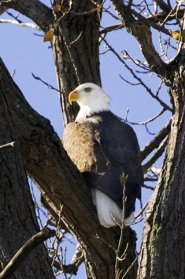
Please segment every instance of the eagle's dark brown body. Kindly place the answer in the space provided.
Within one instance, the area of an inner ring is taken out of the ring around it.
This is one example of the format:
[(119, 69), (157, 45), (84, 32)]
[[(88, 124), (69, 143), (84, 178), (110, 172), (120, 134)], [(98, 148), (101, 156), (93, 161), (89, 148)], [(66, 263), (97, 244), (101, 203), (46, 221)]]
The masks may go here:
[(128, 217), (135, 209), (135, 202), (136, 198), (141, 198), (141, 186), (143, 182), (143, 174), (140, 159), (138, 142), (133, 129), (110, 111), (102, 111), (104, 112), (95, 113), (84, 120), (80, 123), (76, 123), (76, 122), (68, 124), (64, 131), (63, 144), (69, 156), (76, 166), (83, 174), (88, 186), (92, 188), (97, 188), (108, 196), (121, 208), (123, 204), (122, 198), (123, 194), (123, 186), (120, 179), (121, 175), (123, 174), (128, 176), (126, 184), (126, 192), (125, 217)]

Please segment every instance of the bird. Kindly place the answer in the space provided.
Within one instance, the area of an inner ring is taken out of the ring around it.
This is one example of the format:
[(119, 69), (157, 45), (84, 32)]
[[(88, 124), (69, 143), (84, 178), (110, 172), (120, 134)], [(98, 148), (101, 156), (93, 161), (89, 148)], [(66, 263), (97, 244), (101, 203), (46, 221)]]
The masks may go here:
[[(77, 86), (74, 90), (69, 93), (68, 98), (69, 103), (77, 102), (80, 109), (74, 122), (68, 123), (64, 129), (63, 140), (63, 145), (68, 155), (81, 173), (82, 173), (86, 183), (92, 194), (92, 200), (96, 208), (99, 221), (101, 225), (107, 228), (119, 225), (124, 220), (125, 225), (130, 225), (134, 223), (135, 219), (134, 215), (136, 198), (141, 199), (141, 187), (143, 183), (143, 174), (140, 156), (140, 150), (137, 138), (133, 128), (110, 110), (110, 97), (99, 85), (89, 82)], [(123, 177), (125, 177), (125, 196), (123, 193)]]

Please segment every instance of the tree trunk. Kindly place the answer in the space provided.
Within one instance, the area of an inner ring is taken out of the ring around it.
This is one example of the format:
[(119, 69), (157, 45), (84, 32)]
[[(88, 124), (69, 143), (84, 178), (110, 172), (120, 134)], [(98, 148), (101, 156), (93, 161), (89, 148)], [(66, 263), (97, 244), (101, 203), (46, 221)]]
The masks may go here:
[[(39, 230), (38, 222), (37, 221), (27, 179), (23, 165), (19, 144), (16, 142), (14, 147), (9, 146), (0, 149), (0, 269), (1, 271), (17, 251), (27, 240)], [(31, 253), (24, 263), (17, 267), (17, 270), (11, 278), (15, 278), (19, 279), (24, 278), (36, 278), (41, 279), (50, 278), (54, 278), (54, 276), (50, 265), (47, 259), (47, 253), (43, 244)], [(7, 106), (6, 98), (2, 98), (2, 94), (0, 94), (0, 145), (1, 145), (11, 142), (15, 139), (16, 128), (13, 124), (11, 111)], [(0, 90), (2, 93), (2, 88), (0, 83)]]
[[(69, 106), (67, 99), (68, 93), (78, 85), (87, 82), (93, 82), (100, 85), (101, 83), (100, 79), (99, 58), (99, 29), (100, 19), (97, 12), (97, 5), (99, 5), (103, 2), (100, 0), (96, 2), (83, 0), (85, 1), (71, 1), (70, 13), (67, 13), (61, 17), (61, 13), (55, 15), (56, 17), (54, 22), (55, 32), (54, 30), (55, 35), (52, 44), (54, 55), (61, 102), (64, 123), (65, 125), (75, 119), (78, 110), (78, 106)], [(69, 9), (68, 3), (62, 9)]]
[(178, 279), (185, 278), (185, 267), (184, 263), (185, 253), (185, 173), (185, 102), (185, 83), (184, 66), (184, 61), (179, 61), (179, 67), (177, 62), (176, 64), (176, 68), (170, 68), (169, 72), (171, 75), (171, 87), (170, 92), (174, 106), (174, 113), (171, 125), (171, 131), (169, 138), (168, 146), (159, 183), (147, 208), (146, 217), (146, 221), (143, 234), (140, 266), (138, 274), (138, 278), (169, 279)]

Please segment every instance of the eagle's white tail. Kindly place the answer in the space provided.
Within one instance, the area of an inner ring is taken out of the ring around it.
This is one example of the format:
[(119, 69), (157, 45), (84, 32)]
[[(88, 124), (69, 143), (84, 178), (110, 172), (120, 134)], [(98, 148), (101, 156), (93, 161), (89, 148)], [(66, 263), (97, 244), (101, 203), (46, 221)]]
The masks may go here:
[[(93, 202), (95, 205), (97, 209), (98, 218), (100, 222), (101, 225), (108, 228), (114, 226), (116, 226), (121, 223), (122, 219), (122, 211), (115, 202), (111, 199), (105, 194), (96, 188), (93, 188), (92, 190)], [(126, 225), (130, 225), (134, 223), (135, 219), (134, 217), (134, 213), (132, 213), (129, 217), (125, 219), (125, 223)]]

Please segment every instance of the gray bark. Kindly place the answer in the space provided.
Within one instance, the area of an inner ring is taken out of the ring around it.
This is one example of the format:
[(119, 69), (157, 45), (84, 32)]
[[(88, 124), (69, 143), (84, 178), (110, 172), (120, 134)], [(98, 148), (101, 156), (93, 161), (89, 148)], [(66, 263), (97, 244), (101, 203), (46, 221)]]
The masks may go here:
[[(9, 261), (23, 244), (26, 241), (39, 230), (39, 228), (35, 213), (24, 167), (22, 157), (20, 151), (20, 147), (18, 142), (16, 142), (14, 147), (5, 147), (0, 149), (0, 270), (2, 270)], [(17, 267), (17, 270), (11, 278), (21, 279), (22, 278), (54, 278), (52, 270), (47, 258), (47, 253), (43, 244), (38, 247), (38, 248), (31, 252), (29, 256), (25, 261)], [(10, 109), (7, 105), (6, 96), (4, 99), (1, 93), (0, 96), (0, 145), (8, 143), (15, 139), (16, 128), (14, 127), (12, 118), (13, 116)], [(2, 93), (2, 84), (0, 84), (0, 90)]]
[(176, 62), (176, 65), (173, 64), (169, 66), (169, 75), (171, 79), (171, 86), (170, 93), (174, 107), (174, 114), (172, 120), (167, 150), (162, 171), (158, 185), (147, 208), (146, 217), (146, 221), (143, 234), (141, 256), (140, 266), (138, 272), (138, 278), (157, 279), (178, 279), (185, 278), (185, 266), (184, 262), (185, 252), (185, 201), (185, 177), (184, 173), (185, 165), (185, 158), (184, 154), (185, 148), (185, 112), (185, 84), (184, 65), (183, 55), (181, 55)]

